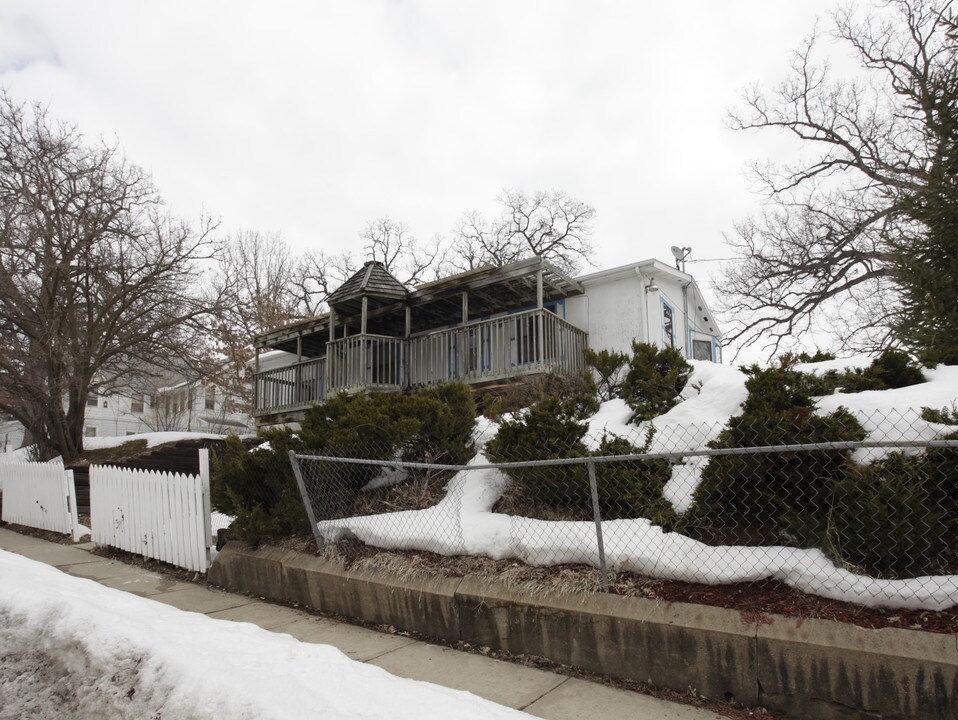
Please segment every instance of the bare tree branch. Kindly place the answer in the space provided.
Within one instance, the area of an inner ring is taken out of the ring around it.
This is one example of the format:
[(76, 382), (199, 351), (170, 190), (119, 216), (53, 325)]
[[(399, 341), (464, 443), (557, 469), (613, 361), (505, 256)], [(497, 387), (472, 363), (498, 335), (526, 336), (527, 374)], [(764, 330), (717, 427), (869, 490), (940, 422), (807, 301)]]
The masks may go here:
[[(833, 15), (833, 34), (853, 49), (863, 70), (853, 79), (834, 78), (829, 62), (817, 60), (817, 28), (793, 55), (790, 76), (772, 93), (755, 88), (745, 91), (741, 109), (730, 113), (729, 126), (741, 130), (779, 130), (802, 142), (801, 158), (793, 164), (755, 164), (751, 171), (766, 199), (766, 213), (739, 225), (730, 245), (742, 260), (726, 269), (723, 313), (732, 321), (725, 340), (747, 345), (761, 343), (772, 353), (811, 328), (829, 324), (841, 335), (840, 342), (851, 349), (870, 349), (902, 340), (892, 329), (901, 323), (901, 297), (908, 283), (899, 269), (899, 259), (929, 228), (910, 208), (914, 198), (926, 191), (937, 167), (949, 153), (956, 96), (958, 56), (952, 0), (888, 0), (863, 19), (851, 6)], [(840, 302), (842, 318), (855, 318), (856, 327), (832, 322)], [(872, 300), (881, 292), (881, 303)]]
[(200, 261), (211, 258), (210, 222), (203, 223), (198, 229), (169, 217), (147, 174), (121, 157), (114, 146), (87, 146), (76, 128), (51, 122), (41, 106), (26, 108), (3, 94), (0, 98), (0, 408), (20, 421), (49, 450), (70, 457), (81, 451), (86, 400), (92, 391), (114, 391), (130, 384), (136, 376), (166, 368), (201, 362), (206, 346), (204, 332), (223, 298), (206, 291)]

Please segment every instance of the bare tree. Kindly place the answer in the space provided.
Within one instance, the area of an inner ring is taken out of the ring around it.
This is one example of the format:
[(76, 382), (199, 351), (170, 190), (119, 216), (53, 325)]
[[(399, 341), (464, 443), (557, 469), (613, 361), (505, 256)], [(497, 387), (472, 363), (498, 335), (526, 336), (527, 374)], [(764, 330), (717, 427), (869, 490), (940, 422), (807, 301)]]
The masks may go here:
[(362, 264), (346, 251), (336, 255), (330, 255), (322, 251), (310, 251), (297, 260), (291, 281), (292, 291), (296, 294), (300, 315), (309, 317), (325, 311), (328, 296), (360, 268)]
[(925, 196), (949, 157), (955, 158), (958, 88), (958, 40), (951, 0), (893, 0), (878, 3), (863, 20), (850, 6), (833, 14), (833, 35), (853, 50), (861, 70), (852, 78), (835, 78), (829, 61), (816, 59), (820, 36), (815, 30), (792, 56), (790, 76), (772, 94), (756, 88), (744, 93), (744, 107), (731, 115), (730, 126), (743, 130), (780, 130), (800, 141), (802, 153), (792, 164), (755, 164), (752, 172), (768, 199), (764, 216), (741, 223), (730, 243), (742, 260), (726, 269), (724, 312), (733, 321), (725, 339), (749, 345), (760, 341), (770, 353), (777, 352), (781, 344), (815, 326), (830, 325), (840, 342), (849, 348), (872, 349), (899, 342), (904, 299), (913, 279), (904, 269), (918, 243), (928, 236), (930, 226), (915, 208), (917, 199)]
[(215, 285), (219, 294), (225, 299), (222, 311), (213, 322), (211, 354), (203, 375), (193, 375), (190, 380), (215, 382), (234, 398), (248, 397), (247, 364), (254, 354), (253, 337), (260, 332), (285, 324), (301, 316), (300, 301), (295, 283), (297, 263), (280, 236), (247, 230), (235, 234), (220, 242), (219, 262)]
[(472, 270), (485, 265), (501, 266), (520, 260), (528, 251), (509, 230), (509, 221), (501, 216), (493, 222), (488, 222), (479, 211), (469, 211), (461, 217), (453, 233), (450, 261), (453, 267), (461, 271)]
[(589, 262), (593, 249), (591, 242), (592, 224), (596, 211), (592, 206), (572, 198), (562, 192), (527, 194), (520, 190), (504, 190), (499, 199), (502, 207), (502, 213), (492, 221), (486, 221), (480, 213), (474, 211), (464, 214), (453, 233), (451, 264), (458, 269), (467, 270), (488, 264), (499, 266), (530, 256), (540, 256), (573, 275)]
[(218, 300), (200, 293), (203, 283), (197, 260), (209, 256), (209, 222), (196, 229), (167, 215), (147, 174), (121, 157), (114, 146), (88, 146), (76, 128), (51, 122), (42, 106), (26, 107), (0, 96), (0, 409), (19, 419), (46, 453), (72, 458), (82, 451), (85, 408), (90, 391), (121, 391), (147, 368), (164, 368), (175, 358), (177, 362), (197, 361), (204, 346), (201, 330)]
[(366, 260), (375, 260), (383, 263), (387, 270), (409, 287), (439, 276), (446, 263), (446, 253), (438, 239), (429, 244), (423, 244), (410, 233), (405, 223), (394, 221), (384, 216), (366, 225), (360, 236), (364, 243), (364, 256)]

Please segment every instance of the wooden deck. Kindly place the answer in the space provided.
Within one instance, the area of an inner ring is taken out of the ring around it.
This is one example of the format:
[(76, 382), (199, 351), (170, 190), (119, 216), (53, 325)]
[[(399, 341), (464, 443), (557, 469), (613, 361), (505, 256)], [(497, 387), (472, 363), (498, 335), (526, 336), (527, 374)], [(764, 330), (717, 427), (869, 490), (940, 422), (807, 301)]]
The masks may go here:
[(371, 334), (359, 334), (328, 342), (326, 356), (258, 373), (254, 377), (253, 414), (261, 424), (293, 420), (331, 393), (367, 391), (396, 391), (412, 387), (459, 381), (472, 385), (483, 385), (547, 372), (574, 373), (583, 367), (583, 351), (587, 343), (587, 333), (547, 310), (536, 309), (490, 319), (474, 321), (454, 327), (434, 330), (403, 338)]

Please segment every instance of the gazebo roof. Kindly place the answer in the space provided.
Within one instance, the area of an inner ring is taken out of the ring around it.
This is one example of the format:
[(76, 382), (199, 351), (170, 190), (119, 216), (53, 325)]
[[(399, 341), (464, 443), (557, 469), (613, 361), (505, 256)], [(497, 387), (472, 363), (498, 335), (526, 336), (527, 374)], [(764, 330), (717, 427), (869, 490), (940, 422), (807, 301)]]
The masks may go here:
[(379, 261), (367, 261), (362, 268), (328, 296), (328, 304), (340, 313), (349, 313), (357, 310), (363, 297), (374, 300), (370, 305), (377, 306), (405, 300), (409, 293), (408, 289), (386, 269), (385, 265)]

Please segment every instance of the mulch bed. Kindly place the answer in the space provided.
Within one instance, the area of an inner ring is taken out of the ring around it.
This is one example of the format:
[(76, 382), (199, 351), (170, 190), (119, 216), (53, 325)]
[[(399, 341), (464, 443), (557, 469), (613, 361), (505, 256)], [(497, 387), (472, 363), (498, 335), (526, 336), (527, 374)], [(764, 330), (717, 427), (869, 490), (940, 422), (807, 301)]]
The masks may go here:
[[(958, 597), (954, 607), (944, 611), (900, 610), (867, 607), (806, 594), (776, 580), (768, 580), (717, 586), (654, 579), (631, 573), (616, 573), (610, 579), (610, 592), (617, 595), (705, 605), (737, 610), (747, 622), (771, 622), (771, 614), (798, 619), (798, 624), (809, 618), (839, 621), (870, 629), (899, 628), (958, 635)], [(505, 577), (531, 589), (538, 587), (545, 590), (570, 593), (601, 592), (599, 574), (592, 566), (572, 565), (541, 567), (525, 566), (513, 560), (494, 560), (476, 557), (449, 557), (421, 551), (385, 551), (366, 545), (355, 539), (343, 539), (331, 552), (340, 558), (346, 568), (367, 564), (377, 564), (376, 558), (389, 558), (388, 565), (394, 570), (402, 557), (411, 569), (435, 573), (448, 577), (460, 577), (470, 574)], [(298, 549), (315, 553), (315, 545), (302, 541)]]

